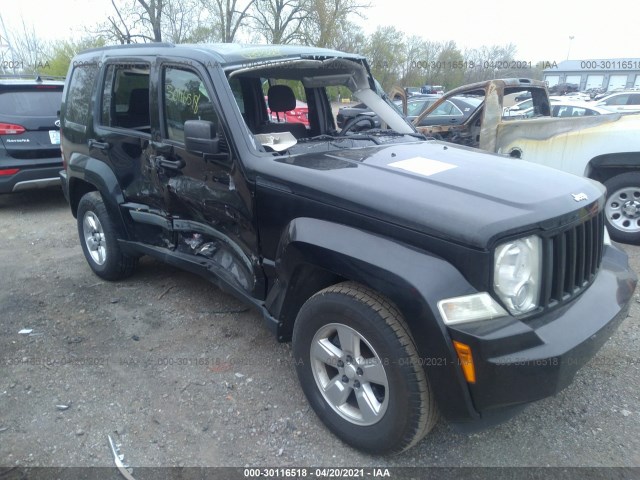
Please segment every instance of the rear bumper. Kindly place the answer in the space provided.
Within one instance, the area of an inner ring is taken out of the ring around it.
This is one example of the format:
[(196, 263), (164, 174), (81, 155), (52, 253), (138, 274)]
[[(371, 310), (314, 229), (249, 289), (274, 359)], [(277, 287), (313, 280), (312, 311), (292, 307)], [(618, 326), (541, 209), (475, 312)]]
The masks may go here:
[(30, 168), (21, 169), (13, 175), (5, 176), (0, 176), (0, 193), (11, 193), (26, 190), (51, 187), (60, 184), (60, 179), (58, 173), (62, 165), (61, 163), (57, 166)]
[(450, 328), (451, 338), (469, 345), (472, 349), (477, 381), (468, 385), (471, 398), (476, 410), (486, 420), (516, 411), (518, 406), (556, 394), (571, 383), (577, 371), (591, 359), (626, 317), (637, 280), (635, 273), (629, 267), (626, 254), (617, 248), (610, 246), (605, 248), (602, 266), (593, 284), (582, 294), (572, 302), (545, 315), (529, 320), (521, 321), (511, 317)]

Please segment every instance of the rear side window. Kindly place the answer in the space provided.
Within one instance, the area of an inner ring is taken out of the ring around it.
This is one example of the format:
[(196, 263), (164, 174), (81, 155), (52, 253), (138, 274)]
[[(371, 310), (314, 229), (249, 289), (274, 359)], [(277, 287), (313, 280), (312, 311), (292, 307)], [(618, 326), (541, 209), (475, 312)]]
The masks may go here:
[(101, 124), (105, 126), (132, 129), (150, 133), (149, 70), (148, 64), (110, 64), (107, 68), (102, 98), (101, 117)]
[(33, 89), (22, 91), (11, 91), (0, 94), (0, 111), (3, 117), (10, 116), (23, 117), (47, 117), (56, 116), (61, 104), (62, 96), (62, 88), (53, 90), (43, 90)]
[(65, 120), (81, 125), (86, 126), (88, 122), (90, 113), (90, 104), (91, 96), (97, 75), (98, 68), (97, 63), (79, 65), (74, 68), (69, 84), (66, 100), (66, 105)]

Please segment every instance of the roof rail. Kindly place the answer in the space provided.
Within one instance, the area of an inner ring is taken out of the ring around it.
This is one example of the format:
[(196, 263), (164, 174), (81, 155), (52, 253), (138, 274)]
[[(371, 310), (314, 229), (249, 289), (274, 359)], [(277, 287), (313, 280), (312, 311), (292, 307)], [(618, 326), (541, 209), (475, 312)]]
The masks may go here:
[(82, 51), (78, 53), (80, 55), (86, 53), (93, 53), (102, 51), (106, 51), (120, 49), (154, 48), (161, 47), (175, 47), (176, 45), (170, 42), (151, 42), (147, 43), (140, 43), (122, 44), (110, 45), (99, 47), (95, 47), (88, 49)]
[(39, 82), (47, 80), (52, 81), (64, 81), (66, 76), (57, 76), (37, 74), (0, 74), (0, 79), (30, 79)]

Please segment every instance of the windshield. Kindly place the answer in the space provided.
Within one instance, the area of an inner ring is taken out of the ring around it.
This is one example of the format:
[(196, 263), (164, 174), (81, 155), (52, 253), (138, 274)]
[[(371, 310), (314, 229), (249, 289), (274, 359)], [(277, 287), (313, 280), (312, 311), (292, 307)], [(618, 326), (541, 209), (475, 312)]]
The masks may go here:
[(390, 100), (378, 82), (371, 78), (363, 61), (341, 58), (319, 58), (309, 59), (280, 60), (272, 63), (267, 62), (250, 68), (228, 69), (227, 74), (230, 87), (248, 131), (253, 136), (256, 150), (279, 154), (294, 154), (317, 150), (323, 151), (397, 142), (425, 140), (402, 115), (401, 108)]

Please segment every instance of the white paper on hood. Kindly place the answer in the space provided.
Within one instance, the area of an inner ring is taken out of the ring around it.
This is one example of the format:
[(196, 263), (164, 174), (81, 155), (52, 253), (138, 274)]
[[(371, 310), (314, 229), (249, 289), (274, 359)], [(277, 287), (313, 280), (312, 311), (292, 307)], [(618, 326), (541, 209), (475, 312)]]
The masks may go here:
[(414, 157), (411, 158), (395, 162), (389, 164), (389, 166), (405, 170), (410, 172), (419, 174), (425, 176), (430, 176), (458, 167), (455, 165), (443, 162), (422, 157)]

